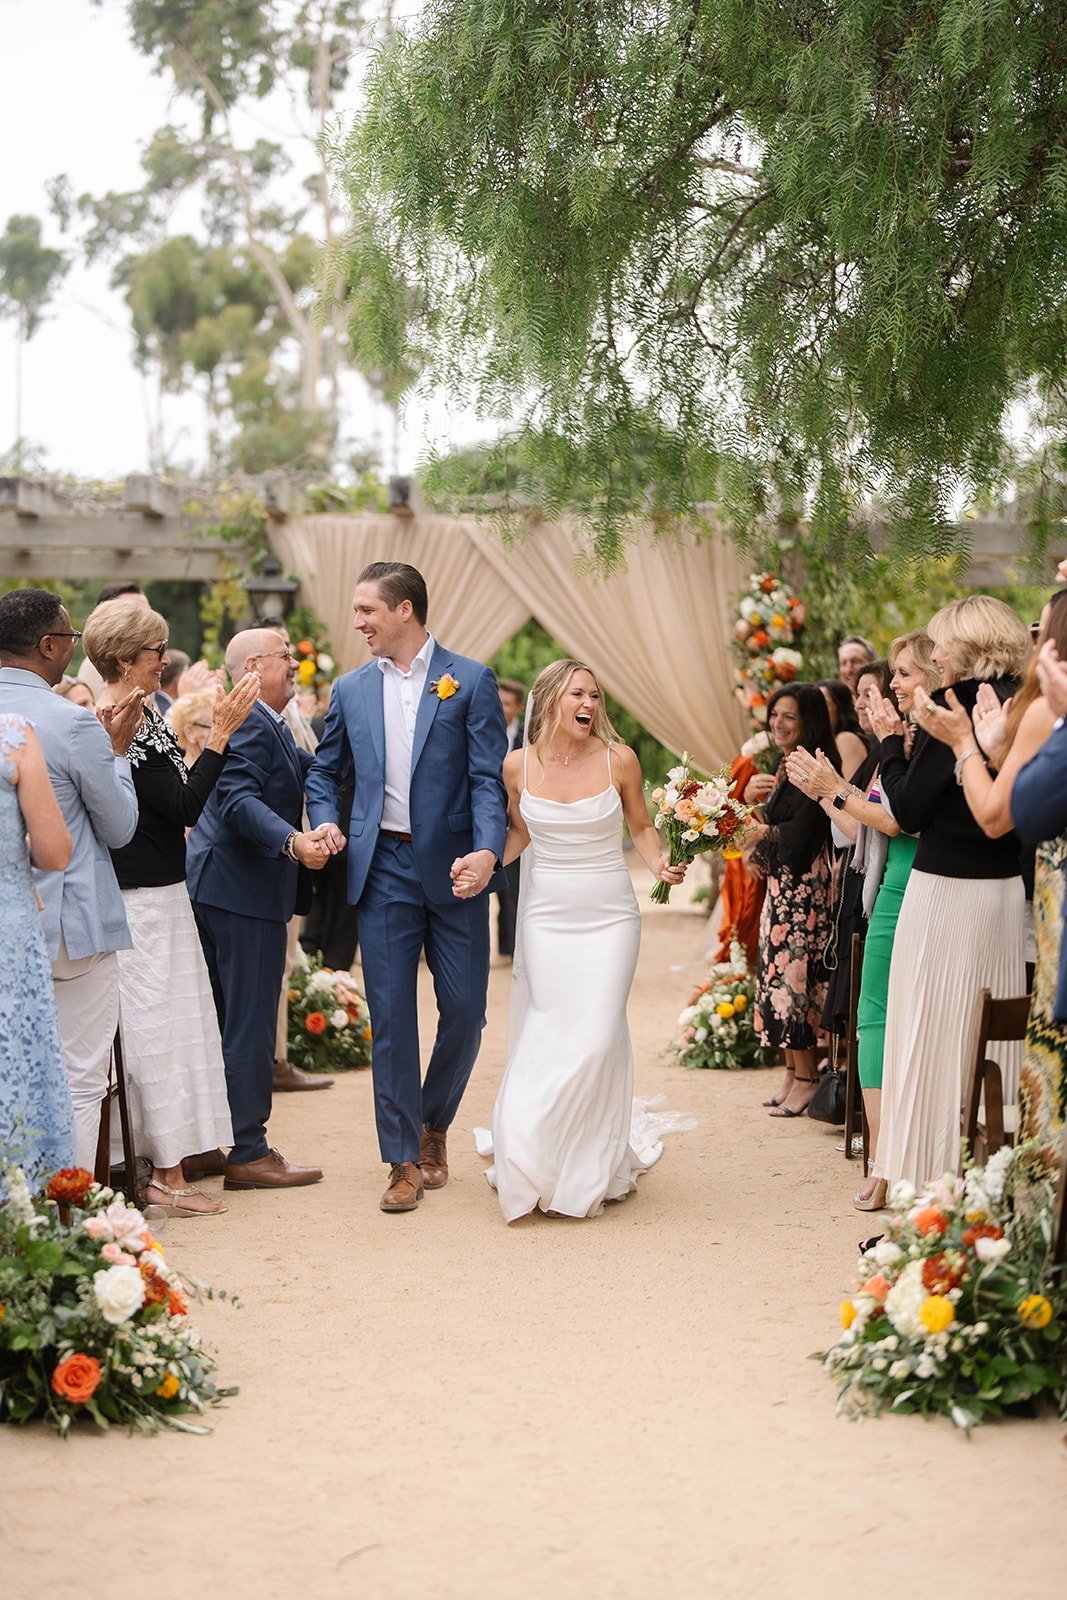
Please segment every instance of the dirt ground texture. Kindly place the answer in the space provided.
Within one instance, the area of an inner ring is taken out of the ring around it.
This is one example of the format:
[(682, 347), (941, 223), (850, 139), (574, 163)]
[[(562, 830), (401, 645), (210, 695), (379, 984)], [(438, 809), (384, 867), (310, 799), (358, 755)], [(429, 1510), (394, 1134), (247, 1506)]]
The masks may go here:
[[(0, 1591), (7, 1600), (172, 1600), (199, 1593), (419, 1600), (637, 1600), (731, 1600), (748, 1596), (991, 1597), (1023, 1589), (1036, 1600), (1061, 1594), (1067, 1469), (1056, 1419), (988, 1425), (966, 1439), (945, 1423), (895, 1417), (855, 1424), (835, 1416), (833, 1385), (809, 1355), (832, 1340), (859, 1239), (876, 1223), (851, 1208), (859, 1169), (832, 1151), (836, 1132), (806, 1121), (772, 1121), (758, 1104), (777, 1084), (777, 1072), (693, 1073), (665, 1063), (661, 1053), (702, 966), (708, 924), (683, 906), (649, 912), (630, 1012), (640, 1094), (666, 1093), (670, 1106), (696, 1114), (699, 1130), (668, 1137), (664, 1156), (628, 1201), (587, 1222), (533, 1218), (505, 1226), (470, 1133), (487, 1120), (502, 1070), (510, 969), (493, 968), (484, 1046), (450, 1141), (451, 1181), (410, 1215), (383, 1216), (369, 1073), (341, 1078), (330, 1092), (278, 1096), (270, 1136), (287, 1156), (326, 1168), (322, 1184), (286, 1193), (230, 1194), (224, 1219), (170, 1222), (162, 1241), (176, 1266), (241, 1294), (243, 1308), (207, 1302), (193, 1314), (219, 1355), (222, 1382), (240, 1385), (206, 1437), (77, 1433), (65, 1444), (39, 1426), (0, 1434)], [(424, 973), (423, 1013), (429, 1038), (433, 992)]]

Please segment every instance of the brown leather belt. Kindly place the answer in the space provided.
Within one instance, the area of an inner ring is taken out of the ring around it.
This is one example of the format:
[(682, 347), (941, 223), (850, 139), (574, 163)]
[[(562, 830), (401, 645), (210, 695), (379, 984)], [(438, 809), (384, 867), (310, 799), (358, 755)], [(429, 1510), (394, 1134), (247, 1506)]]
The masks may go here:
[(410, 832), (403, 832), (384, 829), (379, 829), (380, 834), (403, 842), (411, 842), (412, 836)]

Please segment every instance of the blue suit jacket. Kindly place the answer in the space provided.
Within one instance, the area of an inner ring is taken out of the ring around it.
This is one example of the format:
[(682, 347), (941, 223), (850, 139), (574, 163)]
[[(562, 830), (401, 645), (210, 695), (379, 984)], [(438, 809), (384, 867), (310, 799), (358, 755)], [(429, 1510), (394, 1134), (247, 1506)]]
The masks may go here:
[[(1067, 724), (1061, 723), (1031, 761), (1017, 773), (1011, 796), (1011, 809), (1014, 826), (1023, 839), (1034, 844), (1054, 838), (1067, 830)], [(1067, 927), (1060, 945), (1060, 965), (1054, 1017), (1057, 1022), (1067, 1022)]]
[[(507, 832), (507, 797), (501, 771), (507, 748), (506, 724), (494, 675), (482, 663), (453, 654), (435, 642), (425, 688), (417, 710), (412, 748), (410, 815), (416, 869), (426, 898), (437, 905), (453, 902), (450, 867), (455, 858), (483, 848), (501, 859)], [(355, 796), (349, 831), (349, 900), (356, 905), (363, 891), (377, 843), (385, 797), (385, 739), (382, 672), (377, 658), (335, 681), (324, 732), (307, 780), (308, 813), (313, 827), (338, 818), (340, 781), (354, 768)], [(428, 687), (447, 672), (459, 683), (457, 693), (442, 702)]]
[(289, 833), (302, 828), (304, 777), (311, 758), (297, 747), (288, 728), (258, 701), (244, 723), (230, 738), (227, 762), (187, 843), (187, 884), (191, 900), (261, 920), (287, 922), (310, 907), (310, 874), (281, 854)]
[(109, 851), (130, 842), (137, 828), (138, 808), (129, 761), (115, 755), (109, 738), (94, 713), (56, 694), (38, 674), (20, 668), (0, 668), (0, 712), (20, 712), (33, 727), (41, 744), (51, 782), (73, 842), (71, 861), (63, 872), (33, 872), (43, 908), (43, 931), (50, 958), (56, 959), (61, 931), (68, 955), (72, 961), (132, 946), (125, 911)]

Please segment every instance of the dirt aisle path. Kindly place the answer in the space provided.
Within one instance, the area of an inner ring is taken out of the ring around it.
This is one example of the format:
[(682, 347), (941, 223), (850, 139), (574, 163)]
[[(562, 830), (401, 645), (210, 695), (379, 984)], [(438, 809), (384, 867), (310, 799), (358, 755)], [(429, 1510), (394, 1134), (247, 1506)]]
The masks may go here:
[(774, 1074), (687, 1074), (658, 1058), (699, 966), (706, 924), (690, 911), (650, 914), (631, 1011), (640, 1090), (698, 1115), (700, 1131), (674, 1136), (635, 1196), (592, 1223), (530, 1219), (505, 1228), (469, 1135), (488, 1116), (502, 1065), (508, 972), (494, 970), (486, 1043), (452, 1140), (453, 1181), (411, 1216), (383, 1217), (368, 1074), (343, 1079), (328, 1094), (279, 1097), (271, 1134), (293, 1159), (320, 1159), (328, 1172), (321, 1186), (284, 1195), (232, 1195), (225, 1220), (171, 1224), (163, 1242), (178, 1265), (242, 1293), (244, 1310), (209, 1304), (195, 1312), (241, 1395), (216, 1415), (212, 1438), (79, 1433), (65, 1445), (39, 1429), (0, 1434), (0, 1589), (8, 1600), (170, 1600), (188, 1596), (492, 1600), (725, 1600), (769, 1596), (990, 1597), (1024, 1588), (1039, 1600), (1062, 1592), (1062, 1514), (1067, 1477), (1055, 1421), (988, 1426), (966, 1441), (947, 1426), (900, 1418), (856, 1425), (835, 1418), (832, 1386), (807, 1354), (828, 1342), (865, 1220), (851, 1208), (852, 1176), (831, 1149), (834, 1134), (814, 1124), (772, 1122), (759, 1108)]

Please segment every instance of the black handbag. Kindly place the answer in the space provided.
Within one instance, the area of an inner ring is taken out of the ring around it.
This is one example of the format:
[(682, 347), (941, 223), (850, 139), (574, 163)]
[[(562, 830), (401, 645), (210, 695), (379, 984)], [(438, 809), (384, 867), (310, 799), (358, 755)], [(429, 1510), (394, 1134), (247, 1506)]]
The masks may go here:
[(822, 1075), (807, 1108), (807, 1117), (835, 1126), (843, 1126), (846, 1119), (846, 1073), (837, 1066), (839, 1042), (835, 1034), (831, 1041), (831, 1065)]

